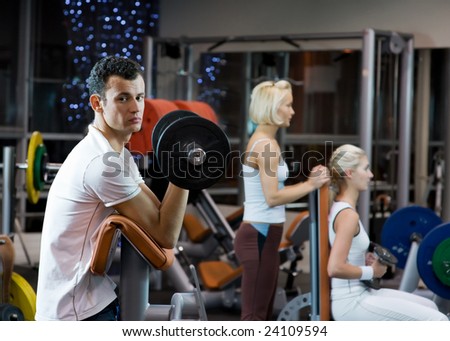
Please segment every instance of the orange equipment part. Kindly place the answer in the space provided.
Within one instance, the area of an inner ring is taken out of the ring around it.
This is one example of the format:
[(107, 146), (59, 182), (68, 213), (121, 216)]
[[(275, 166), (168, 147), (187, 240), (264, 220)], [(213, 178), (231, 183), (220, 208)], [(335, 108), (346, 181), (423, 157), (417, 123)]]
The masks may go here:
[(99, 233), (94, 248), (90, 265), (90, 271), (94, 274), (103, 276), (108, 270), (112, 262), (116, 250), (118, 237), (120, 233), (128, 240), (147, 262), (149, 262), (155, 269), (164, 270), (168, 269), (173, 263), (175, 257), (173, 249), (162, 248), (153, 238), (148, 230), (138, 225), (130, 219), (124, 216), (117, 214), (113, 214), (104, 219), (99, 228)]
[(217, 124), (219, 123), (216, 113), (210, 105), (204, 102), (198, 101), (175, 100), (173, 102), (179, 109), (191, 111), (199, 115), (204, 118), (208, 119), (213, 122)]
[(242, 274), (242, 268), (241, 266), (234, 268), (228, 263), (223, 261), (217, 260), (208, 261), (200, 262), (198, 265), (199, 274), (203, 284), (206, 289), (214, 291), (222, 290), (222, 289), (235, 282)]
[(325, 185), (320, 188), (319, 195), (320, 195), (319, 202), (319, 270), (320, 293), (319, 291), (320, 299), (320, 321), (330, 321), (331, 316), (330, 295), (330, 279), (328, 275), (327, 268), (330, 250), (328, 235), (328, 211), (329, 189), (327, 185)]
[(0, 304), (5, 304), (9, 302), (10, 296), (10, 287), (14, 264), (15, 256), (15, 252), (14, 248), (13, 243), (9, 236), (5, 235), (0, 235), (0, 264), (1, 262), (0, 270), (3, 270), (0, 273)]
[(146, 97), (141, 131), (133, 134), (128, 145), (128, 149), (133, 153), (141, 153), (142, 155), (146, 155), (153, 150), (151, 139), (152, 133), (155, 126), (159, 119), (168, 113), (179, 109), (174, 103), (168, 100), (160, 99), (147, 99)]
[(212, 234), (212, 229), (203, 225), (199, 218), (192, 214), (186, 213), (183, 222), (183, 226), (185, 229), (188, 237), (192, 242), (196, 243), (200, 243), (206, 240), (206, 238)]

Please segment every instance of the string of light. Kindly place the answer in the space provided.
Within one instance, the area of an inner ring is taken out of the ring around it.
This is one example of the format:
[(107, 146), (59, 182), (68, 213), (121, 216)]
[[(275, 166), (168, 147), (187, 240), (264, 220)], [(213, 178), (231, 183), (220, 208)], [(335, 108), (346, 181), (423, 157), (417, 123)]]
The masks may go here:
[(100, 0), (65, 0), (63, 8), (68, 39), (67, 38), (68, 56), (73, 67), (72, 77), (64, 84), (62, 96), (60, 100), (63, 108), (63, 114), (67, 124), (74, 126), (86, 126), (92, 116), (88, 104), (88, 90), (85, 82), (92, 67), (98, 59), (107, 55), (119, 55), (134, 59), (143, 64), (143, 37), (147, 35), (157, 36), (159, 23), (159, 0), (128, 1)]

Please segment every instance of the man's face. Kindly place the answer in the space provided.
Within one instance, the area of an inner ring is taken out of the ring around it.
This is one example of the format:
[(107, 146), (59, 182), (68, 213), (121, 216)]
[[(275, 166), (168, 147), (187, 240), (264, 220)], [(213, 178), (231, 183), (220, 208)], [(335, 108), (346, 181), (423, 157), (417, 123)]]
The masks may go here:
[(139, 131), (141, 128), (144, 109), (145, 89), (145, 84), (143, 79), (140, 75), (134, 80), (126, 80), (118, 76), (111, 76), (107, 83), (105, 94), (105, 98), (101, 100), (103, 110), (103, 114), (105, 121), (110, 128), (115, 131), (130, 134)]

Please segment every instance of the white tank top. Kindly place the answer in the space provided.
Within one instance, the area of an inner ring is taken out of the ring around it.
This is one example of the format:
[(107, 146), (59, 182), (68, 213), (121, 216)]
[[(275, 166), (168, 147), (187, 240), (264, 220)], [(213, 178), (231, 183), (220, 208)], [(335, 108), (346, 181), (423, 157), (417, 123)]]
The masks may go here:
[[(281, 205), (273, 207), (269, 207), (266, 202), (262, 187), (259, 170), (243, 164), (244, 192), (245, 190), (244, 213), (243, 220), (251, 222), (282, 223), (286, 221), (285, 210), (285, 205)], [(288, 167), (285, 161), (281, 160), (277, 170), (278, 185), (278, 189), (283, 189), (285, 180), (288, 178), (289, 172)], [(256, 141), (251, 148), (250, 153), (252, 152), (255, 145), (260, 142), (268, 139), (261, 139)]]
[[(365, 266), (365, 256), (369, 246), (370, 241), (366, 231), (363, 226), (361, 221), (359, 221), (359, 233), (353, 237), (347, 260), (347, 263), (357, 266)], [(329, 213), (329, 226), (328, 230), (329, 236), (329, 241), (331, 246), (333, 245), (336, 235), (334, 228), (334, 222), (338, 214), (345, 209), (354, 209), (351, 205), (345, 202), (334, 202)], [(332, 288), (355, 286), (360, 286), (362, 285), (359, 279), (350, 280), (346, 279), (332, 278), (331, 283)]]

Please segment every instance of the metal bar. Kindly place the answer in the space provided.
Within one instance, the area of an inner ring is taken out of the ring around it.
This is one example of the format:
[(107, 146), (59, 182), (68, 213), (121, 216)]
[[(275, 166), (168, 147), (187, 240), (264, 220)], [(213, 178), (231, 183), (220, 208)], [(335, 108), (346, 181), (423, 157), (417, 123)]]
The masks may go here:
[(235, 237), (235, 233), (215, 203), (206, 189), (202, 189), (198, 194), (194, 204), (210, 228), (214, 231), (215, 235), (219, 235), (222, 237), (218, 239), (219, 243), (223, 248), (226, 252), (230, 260), (234, 260), (234, 251), (233, 242)]
[[(33, 70), (35, 50), (32, 46), (32, 40), (34, 32), (32, 28), (32, 24), (36, 18), (36, 1), (28, 0), (20, 0), (19, 32), (17, 60), (18, 64), (17, 69), (17, 87), (16, 96), (17, 112), (17, 119), (16, 124), (22, 128), (23, 133), (18, 140), (16, 154), (16, 159), (21, 160), (25, 160), (27, 153), (27, 142), (31, 112), (30, 111), (30, 97), (34, 74)], [(19, 197), (17, 209), (22, 226), (25, 226), (25, 222), (24, 215), (27, 210), (27, 201), (25, 197)], [(25, 174), (17, 173), (17, 179), (18, 183), (25, 183)]]
[(417, 255), (420, 244), (420, 240), (413, 240), (411, 244), (407, 259), (399, 287), (399, 291), (412, 292), (417, 289), (420, 280), (420, 276), (418, 272), (417, 263)]
[(306, 145), (322, 143), (325, 141), (329, 141), (332, 140), (334, 144), (338, 144), (351, 143), (356, 144), (360, 142), (360, 138), (356, 135), (337, 135), (331, 134), (327, 135), (323, 134), (290, 134), (288, 133), (284, 136), (286, 144), (295, 144), (299, 145), (302, 144)]
[[(278, 77), (281, 79), (287, 79), (289, 75), (289, 53), (284, 52), (283, 57), (283, 67), (282, 74)], [(279, 138), (279, 143), (281, 150), (285, 150), (286, 144), (286, 133), (287, 135), (286, 128), (285, 128), (278, 130)]]
[(196, 270), (194, 265), (191, 264), (189, 267), (190, 268), (191, 274), (195, 284), (195, 289), (194, 293), (198, 310), (200, 320), (205, 321), (207, 321), (207, 316), (203, 298), (201, 294), (200, 286)]
[[(188, 75), (190, 75), (194, 73), (194, 60), (193, 56), (192, 45), (189, 45), (184, 47), (184, 56), (185, 70), (187, 70)], [(193, 90), (194, 86), (193, 81), (193, 77), (185, 77), (186, 95), (186, 100), (190, 101), (194, 100)]]
[(128, 240), (122, 236), (121, 241), (121, 258), (120, 262), (121, 266), (119, 295), (120, 299), (120, 319), (124, 321), (143, 321), (149, 301), (149, 265)]
[(18, 67), (16, 99), (17, 107), (17, 119), (21, 121), (24, 132), (28, 132), (28, 123), (30, 92), (29, 90), (30, 86), (30, 80), (32, 76), (31, 68), (32, 64), (32, 52), (35, 50), (31, 48), (32, 20), (33, 0), (20, 0), (20, 14), (19, 18), (20, 22), (19, 29), (19, 34)]
[(420, 127), (420, 129), (415, 129), (415, 140), (416, 142), (414, 147), (415, 159), (415, 163), (414, 168), (415, 172), (414, 181), (414, 202), (419, 205), (426, 207), (427, 205), (425, 196), (428, 180), (428, 167), (429, 141), (430, 98), (430, 81), (431, 59), (431, 50), (418, 50), (419, 58), (417, 80), (416, 103), (415, 122), (417, 122), (416, 127)]
[[(62, 165), (61, 163), (47, 163), (44, 168), (48, 171), (59, 171)], [(15, 168), (21, 170), (25, 170), (28, 168), (28, 164), (26, 163), (16, 163), (15, 166)], [(0, 169), (2, 169), (4, 168), (4, 164), (2, 163), (0, 163)]]
[[(443, 186), (442, 211), (442, 218), (445, 222), (450, 220), (450, 186), (447, 184), (450, 184), (450, 134), (446, 133), (444, 139), (445, 141), (443, 149), (444, 153), (444, 167), (443, 181), (446, 186)], [(445, 83), (445, 87), (442, 92), (446, 94), (450, 86), (450, 50), (445, 51), (445, 77), (444, 75)], [(444, 131), (449, 132), (450, 122), (449, 112), (450, 108), (450, 99), (445, 95), (444, 106), (444, 112), (448, 114), (445, 115), (445, 127)]]
[[(366, 151), (369, 162), (370, 164), (372, 161), (372, 146), (373, 124), (374, 92), (374, 77), (375, 35), (375, 31), (371, 29), (368, 29), (364, 31), (362, 58), (361, 82), (360, 105), (360, 147)], [(361, 193), (359, 201), (359, 212), (361, 221), (367, 230), (369, 223), (370, 189)]]
[(62, 164), (60, 163), (47, 163), (45, 167), (46, 170), (49, 171), (59, 171), (60, 167), (61, 169)]
[[(249, 114), (249, 106), (252, 87), (251, 78), (252, 80), (252, 56), (250, 52), (246, 52), (244, 55), (244, 64), (243, 68), (244, 80), (245, 80), (242, 84), (243, 101), (241, 103), (241, 111), (244, 115), (241, 115), (240, 130), (239, 134), (240, 138), (240, 141), (238, 141), (239, 151), (245, 151), (249, 138), (249, 127), (250, 123)], [(242, 206), (245, 199), (244, 194), (244, 188), (243, 177), (239, 176), (238, 179), (238, 205)]]
[(153, 64), (154, 42), (153, 38), (149, 36), (145, 36), (143, 40), (143, 49), (144, 71), (144, 78), (146, 86), (146, 98), (153, 98), (153, 81), (152, 83), (153, 78), (152, 76)]
[[(227, 43), (246, 42), (277, 42), (289, 40), (294, 42), (298, 40), (308, 41), (311, 40), (329, 40), (352, 39), (360, 39), (364, 37), (364, 32), (357, 31), (359, 32), (314, 33), (283, 35), (258, 35), (238, 36), (194, 37), (190, 38), (184, 36), (180, 38), (166, 38), (160, 37), (154, 38), (155, 42), (181, 42), (189, 44), (215, 43), (220, 42), (223, 44)], [(375, 35), (389, 37), (392, 35), (392, 31), (376, 30), (370, 30), (377, 34)], [(402, 37), (408, 39), (412, 37), (411, 34), (396, 32), (398, 34)]]
[(174, 286), (175, 291), (180, 292), (191, 292), (195, 290), (195, 289), (188, 276), (180, 263), (180, 262), (176, 256), (173, 263), (165, 272), (165, 274)]
[[(85, 134), (76, 134), (56, 133), (42, 133), (42, 135), (44, 142), (48, 140), (54, 140), (59, 141), (57, 140), (70, 141), (80, 141), (84, 138)], [(32, 133), (28, 133), (26, 138), (30, 138)]]
[(5, 166), (3, 172), (2, 200), (2, 234), (6, 235), (10, 235), (13, 230), (14, 216), (14, 206), (12, 200), (15, 194), (15, 180), (14, 163), (15, 151), (14, 147), (9, 146), (5, 146), (3, 149), (3, 163)]
[(414, 49), (412, 37), (407, 43), (402, 53), (400, 101), (399, 143), (399, 153), (397, 177), (397, 184), (398, 188), (397, 199), (397, 209), (409, 205), (409, 191), (411, 168), (410, 170), (411, 156), (411, 141), (412, 119), (412, 107), (413, 59)]

